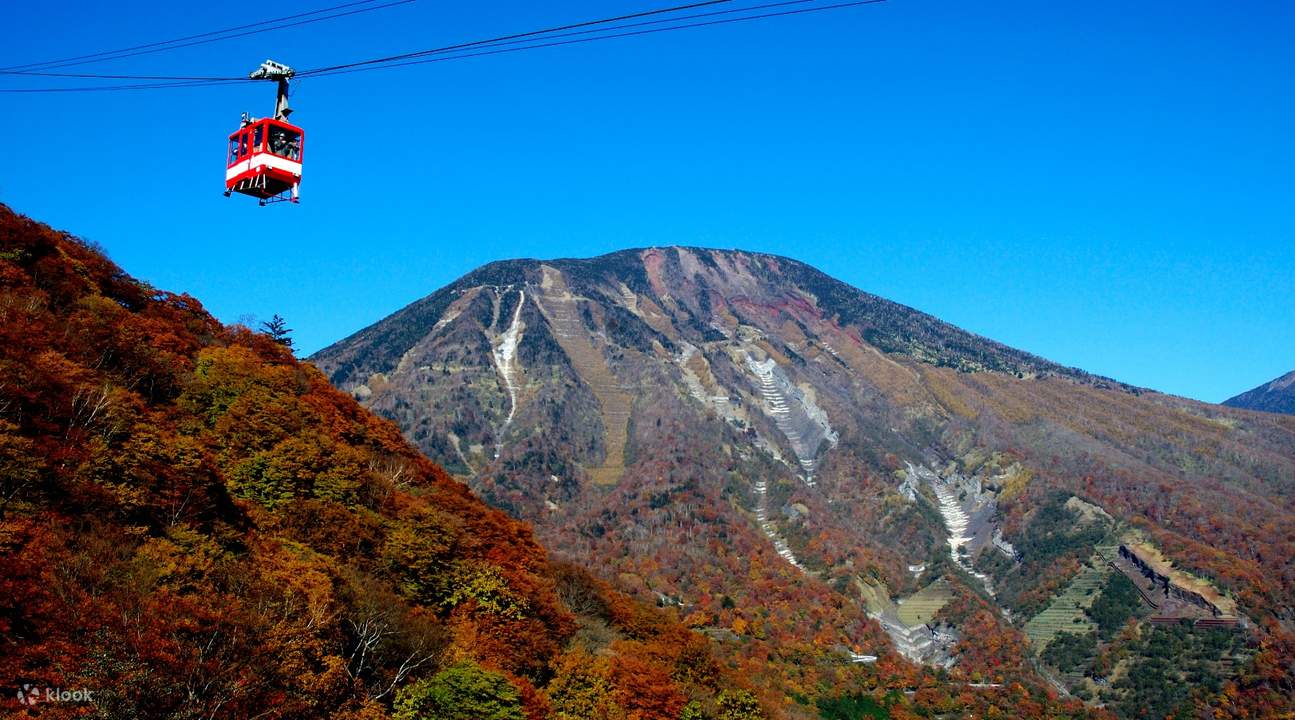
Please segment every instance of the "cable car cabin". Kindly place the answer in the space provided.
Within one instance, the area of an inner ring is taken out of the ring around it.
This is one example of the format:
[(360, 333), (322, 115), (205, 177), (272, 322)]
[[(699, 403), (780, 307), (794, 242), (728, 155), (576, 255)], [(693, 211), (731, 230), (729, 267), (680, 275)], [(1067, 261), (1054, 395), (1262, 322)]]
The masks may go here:
[(301, 180), (304, 133), (302, 129), (282, 121), (268, 118), (250, 122), (229, 137), (225, 196), (237, 192), (259, 198), (262, 205), (272, 202), (287, 201), (298, 202), (299, 186)]

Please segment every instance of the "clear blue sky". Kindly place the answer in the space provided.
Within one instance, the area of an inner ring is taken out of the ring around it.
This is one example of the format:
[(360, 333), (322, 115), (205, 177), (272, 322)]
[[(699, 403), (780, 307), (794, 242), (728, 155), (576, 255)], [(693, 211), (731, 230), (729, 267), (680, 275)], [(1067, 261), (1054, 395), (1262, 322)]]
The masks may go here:
[[(126, 270), (162, 288), (191, 292), (224, 321), (282, 313), (305, 353), (341, 338), (493, 259), (590, 255), (632, 246), (690, 244), (774, 252), (799, 258), (855, 285), (1050, 359), (1165, 391), (1215, 402), (1295, 368), (1295, 56), (1295, 2), (979, 2), (894, 0), (862, 9), (300, 82), (293, 104), (308, 135), (302, 205), (259, 208), (251, 199), (222, 197), (224, 139), (245, 110), (268, 115), (274, 98), (269, 84), (130, 93), (0, 96), (0, 202), (100, 243)], [(649, 0), (531, 2), (424, 0), (389, 11), (85, 68), (135, 74), (240, 74), (270, 57), (304, 68), (400, 52), (654, 6)], [(1, 66), (147, 42), (322, 7), (328, 0), (252, 3), (69, 2), (3, 4)], [(2, 86), (47, 85), (48, 81), (0, 79)]]

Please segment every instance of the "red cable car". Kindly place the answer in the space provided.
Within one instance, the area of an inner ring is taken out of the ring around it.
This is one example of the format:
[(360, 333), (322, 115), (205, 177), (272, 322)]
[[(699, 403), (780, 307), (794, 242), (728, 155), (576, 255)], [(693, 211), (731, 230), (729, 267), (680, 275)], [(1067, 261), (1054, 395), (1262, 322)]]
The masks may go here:
[(292, 111), (287, 104), (289, 78), (293, 75), (292, 69), (268, 59), (260, 68), (249, 75), (249, 79), (265, 79), (278, 81), (278, 95), (275, 118), (254, 119), (244, 114), (241, 128), (229, 136), (229, 144), (225, 182), (225, 193), (227, 197), (236, 192), (258, 198), (261, 205), (283, 201), (298, 202), (301, 176), (304, 139), (304, 129), (286, 122), (287, 117)]
[(226, 175), (226, 195), (237, 192), (259, 198), (263, 204), (283, 200), (298, 202), (302, 169), (303, 129), (271, 118), (251, 121), (230, 136)]

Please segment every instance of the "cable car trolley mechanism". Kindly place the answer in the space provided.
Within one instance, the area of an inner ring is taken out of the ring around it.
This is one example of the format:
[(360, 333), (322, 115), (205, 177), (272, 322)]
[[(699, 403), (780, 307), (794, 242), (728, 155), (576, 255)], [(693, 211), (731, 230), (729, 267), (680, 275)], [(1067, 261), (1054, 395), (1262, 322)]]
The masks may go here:
[(243, 113), (241, 128), (229, 136), (225, 190), (226, 197), (236, 192), (258, 198), (262, 206), (283, 201), (298, 203), (302, 166), (304, 130), (286, 121), (292, 110), (288, 105), (289, 80), (295, 75), (293, 69), (276, 61), (268, 60), (247, 76), (252, 80), (272, 80), (277, 82), (277, 98), (274, 117), (258, 119)]

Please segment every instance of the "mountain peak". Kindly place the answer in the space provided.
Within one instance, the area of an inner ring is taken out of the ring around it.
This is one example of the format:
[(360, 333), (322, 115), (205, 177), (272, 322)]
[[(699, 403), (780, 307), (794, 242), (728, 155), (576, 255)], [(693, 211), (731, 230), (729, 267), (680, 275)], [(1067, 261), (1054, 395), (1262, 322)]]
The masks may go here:
[[(1281, 572), (1288, 542), (1292, 434), (1285, 421), (1120, 386), (962, 330), (931, 316), (860, 290), (793, 259), (753, 252), (674, 246), (626, 250), (588, 259), (512, 260), (491, 263), (314, 356), (337, 386), (401, 427), (405, 436), (494, 505), (534, 524), (542, 541), (572, 562), (591, 564), (622, 590), (679, 610), (686, 623), (711, 635), (759, 684), (783, 688), (828, 687), (844, 666), (892, 665), (901, 657), (995, 683), (1031, 675), (1033, 657), (1092, 629), (1085, 602), (1104, 609), (1117, 594), (1128, 608), (1100, 621), (1114, 631), (1138, 614), (1138, 567), (1155, 568), (1191, 605), (1162, 605), (1163, 618), (1240, 625), (1236, 612), (1286, 612), (1245, 596), (1249, 578)], [(1148, 698), (1120, 687), (1101, 695), (1139, 717)], [(1067, 682), (1077, 691), (1090, 682), (1074, 675)], [(1132, 660), (1142, 673), (1154, 660)]]
[(1224, 401), (1223, 405), (1246, 409), (1295, 415), (1295, 370), (1260, 386)]
[(557, 272), (570, 292), (598, 303), (615, 305), (637, 316), (639, 299), (670, 312), (672, 333), (695, 343), (716, 332), (714, 309), (732, 303), (749, 309), (758, 307), (799, 324), (829, 323), (856, 334), (867, 344), (884, 353), (910, 357), (924, 363), (971, 372), (995, 371), (1026, 378), (1057, 376), (1104, 387), (1134, 388), (1061, 365), (966, 331), (920, 311), (852, 287), (803, 262), (788, 257), (744, 250), (677, 246), (626, 249), (591, 258), (517, 259), (496, 261), (483, 266), (378, 323), (318, 352), (315, 358), (341, 386), (357, 382), (407, 352), (442, 320), (446, 311), (461, 294), (476, 288), (507, 288), (542, 287), (545, 267)]

